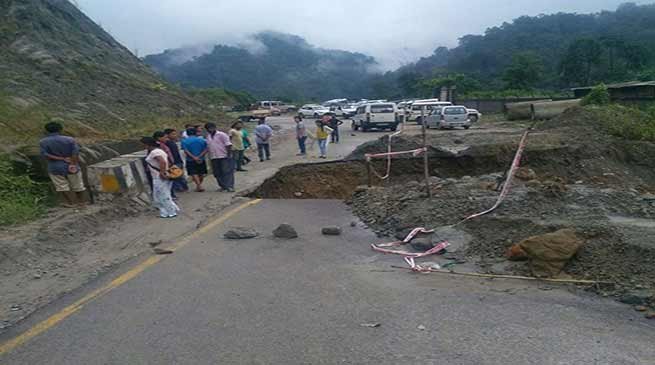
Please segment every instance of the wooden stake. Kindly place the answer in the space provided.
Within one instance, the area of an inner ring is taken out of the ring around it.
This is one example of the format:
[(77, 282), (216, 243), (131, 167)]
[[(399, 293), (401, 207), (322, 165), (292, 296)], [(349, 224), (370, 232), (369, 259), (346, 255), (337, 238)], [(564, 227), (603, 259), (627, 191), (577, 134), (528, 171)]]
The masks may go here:
[(427, 146), (427, 133), (426, 129), (425, 110), (425, 105), (421, 109), (421, 116), (422, 132), (423, 146), (425, 150), (423, 154), (424, 158), (424, 169), (426, 189), (428, 198), (432, 198), (432, 195), (430, 187), (429, 178), (430, 177), (429, 170), (429, 166)]
[(371, 165), (371, 161), (369, 160), (366, 161), (367, 175), (367, 184), (369, 188), (372, 186), (372, 178)]

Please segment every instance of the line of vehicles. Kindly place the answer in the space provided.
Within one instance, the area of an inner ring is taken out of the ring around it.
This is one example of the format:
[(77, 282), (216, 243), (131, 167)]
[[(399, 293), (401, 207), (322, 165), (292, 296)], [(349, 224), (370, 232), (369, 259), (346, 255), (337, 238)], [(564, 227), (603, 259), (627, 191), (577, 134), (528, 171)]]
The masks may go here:
[(270, 116), (277, 116), (285, 113), (296, 112), (300, 117), (317, 119), (327, 114), (334, 114), (339, 118), (352, 120), (351, 125), (352, 129), (356, 131), (383, 130), (387, 129), (393, 131), (397, 130), (400, 123), (415, 122), (419, 125), (425, 124), (427, 128), (451, 129), (460, 127), (468, 130), (473, 124), (479, 121), (482, 115), (476, 110), (437, 99), (428, 99), (391, 102), (384, 100), (370, 100), (364, 99), (354, 102), (347, 99), (335, 99), (327, 101), (322, 104), (306, 104), (299, 108), (279, 101), (261, 101), (251, 110), (238, 117), (243, 121), (249, 121), (253, 119), (262, 120)]
[(477, 110), (436, 99), (427, 99), (396, 102), (389, 102), (385, 100), (363, 100), (353, 103), (345, 99), (334, 99), (321, 104), (308, 104), (301, 107), (298, 111), (299, 116), (306, 118), (310, 117), (318, 118), (328, 113), (334, 114), (338, 117), (352, 120), (351, 125), (353, 130), (368, 131), (374, 129), (382, 130), (387, 129), (395, 131), (400, 123), (409, 122), (415, 122), (419, 125), (425, 123), (427, 128), (437, 128), (442, 129), (459, 127), (468, 129), (475, 123), (479, 121), (482, 115)]

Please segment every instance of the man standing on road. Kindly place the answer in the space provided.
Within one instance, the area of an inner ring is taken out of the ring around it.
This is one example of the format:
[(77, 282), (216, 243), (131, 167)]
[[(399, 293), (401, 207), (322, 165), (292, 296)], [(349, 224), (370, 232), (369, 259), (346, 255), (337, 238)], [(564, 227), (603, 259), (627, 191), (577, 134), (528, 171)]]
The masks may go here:
[(244, 172), (248, 170), (243, 169), (245, 148), (244, 143), (242, 131), (241, 131), (243, 127), (241, 121), (236, 121), (232, 126), (230, 133), (230, 139), (232, 143), (232, 148), (234, 152), (234, 159), (236, 166), (236, 171)]
[(229, 136), (225, 133), (217, 130), (217, 126), (213, 123), (207, 123), (205, 126), (207, 133), (206, 139), (214, 177), (215, 177), (219, 186), (219, 191), (234, 192), (234, 161), (232, 157), (232, 143)]
[(334, 112), (331, 116), (327, 114), (327, 118), (324, 115), (324, 119), (327, 119), (327, 123), (326, 124), (332, 129), (331, 136), (331, 143), (339, 143), (340, 139), (339, 130), (339, 126), (343, 124), (343, 121), (337, 119), (336, 113), (335, 115)]
[(196, 192), (205, 192), (202, 186), (204, 179), (207, 174), (207, 167), (205, 157), (208, 152), (207, 142), (202, 138), (196, 135), (198, 130), (194, 127), (187, 128), (187, 137), (182, 142), (182, 148), (186, 156), (186, 167), (188, 175), (191, 176), (196, 186)]
[(271, 159), (270, 146), (270, 138), (272, 137), (273, 131), (271, 127), (267, 125), (263, 119), (259, 119), (258, 125), (255, 129), (256, 141), (258, 149), (258, 154), (261, 162)]
[(60, 199), (65, 207), (73, 207), (77, 204), (84, 205), (87, 201), (81, 172), (79, 164), (79, 146), (72, 137), (64, 136), (60, 134), (63, 129), (62, 124), (54, 121), (44, 125), (48, 135), (40, 141), (40, 148), (41, 154), (47, 161), (49, 176), (55, 187), (56, 192), (60, 195)]
[(305, 125), (300, 116), (294, 116), (294, 120), (296, 123), (296, 135), (300, 152), (297, 156), (306, 156), (306, 149), (307, 131)]
[[(166, 134), (167, 138), (166, 144), (170, 151), (173, 157), (173, 164), (183, 170), (184, 165), (180, 151), (178, 145), (179, 140), (179, 136), (178, 132), (174, 129), (165, 129), (164, 132)], [(188, 185), (185, 177), (173, 180), (173, 192), (184, 192), (188, 191)]]

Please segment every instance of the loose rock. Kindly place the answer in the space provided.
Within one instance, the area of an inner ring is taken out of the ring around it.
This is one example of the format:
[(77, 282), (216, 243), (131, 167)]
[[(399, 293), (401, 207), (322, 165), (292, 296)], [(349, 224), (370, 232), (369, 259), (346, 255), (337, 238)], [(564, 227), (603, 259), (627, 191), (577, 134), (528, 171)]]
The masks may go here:
[(515, 177), (521, 180), (528, 181), (529, 181), (537, 179), (537, 175), (534, 170), (524, 167), (522, 167), (517, 170)]
[(579, 237), (573, 229), (563, 229), (558, 231), (544, 235), (531, 237), (519, 243), (520, 247), (528, 256), (533, 274), (539, 277), (550, 277), (557, 276), (568, 262), (584, 244), (584, 240)]
[(621, 302), (626, 304), (633, 305), (647, 305), (655, 298), (655, 294), (649, 290), (642, 289), (640, 290), (633, 290), (623, 295), (620, 299)]
[(224, 233), (224, 238), (229, 239), (249, 239), (257, 237), (259, 234), (255, 229), (242, 227), (235, 227), (230, 229)]
[(296, 231), (291, 225), (287, 223), (283, 223), (277, 228), (273, 231), (273, 235), (278, 238), (283, 238), (288, 239), (297, 238), (298, 236), (297, 232)]
[(342, 231), (340, 227), (336, 226), (329, 226), (327, 227), (323, 227), (322, 230), (322, 234), (325, 235), (329, 235), (334, 236), (341, 235)]
[(645, 312), (649, 309), (647, 307), (643, 306), (635, 306), (634, 309), (639, 312)]

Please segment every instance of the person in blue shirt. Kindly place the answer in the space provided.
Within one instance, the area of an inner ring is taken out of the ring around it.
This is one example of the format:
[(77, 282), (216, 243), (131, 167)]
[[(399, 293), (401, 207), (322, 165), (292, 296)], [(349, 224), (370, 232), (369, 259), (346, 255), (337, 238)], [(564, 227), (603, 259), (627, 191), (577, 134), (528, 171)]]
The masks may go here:
[(204, 138), (197, 136), (197, 131), (194, 127), (187, 129), (187, 137), (181, 143), (182, 148), (186, 156), (186, 166), (187, 172), (192, 178), (196, 186), (196, 191), (201, 192), (205, 191), (202, 186), (204, 179), (207, 174), (207, 166), (205, 158), (208, 152), (208, 148), (206, 140)]
[(40, 148), (41, 154), (47, 161), (49, 176), (55, 187), (56, 192), (60, 195), (60, 199), (65, 207), (73, 207), (78, 204), (84, 205), (87, 201), (85, 190), (79, 163), (79, 146), (75, 140), (71, 137), (60, 135), (64, 127), (58, 122), (54, 121), (45, 125), (45, 130), (49, 134), (40, 141)]

